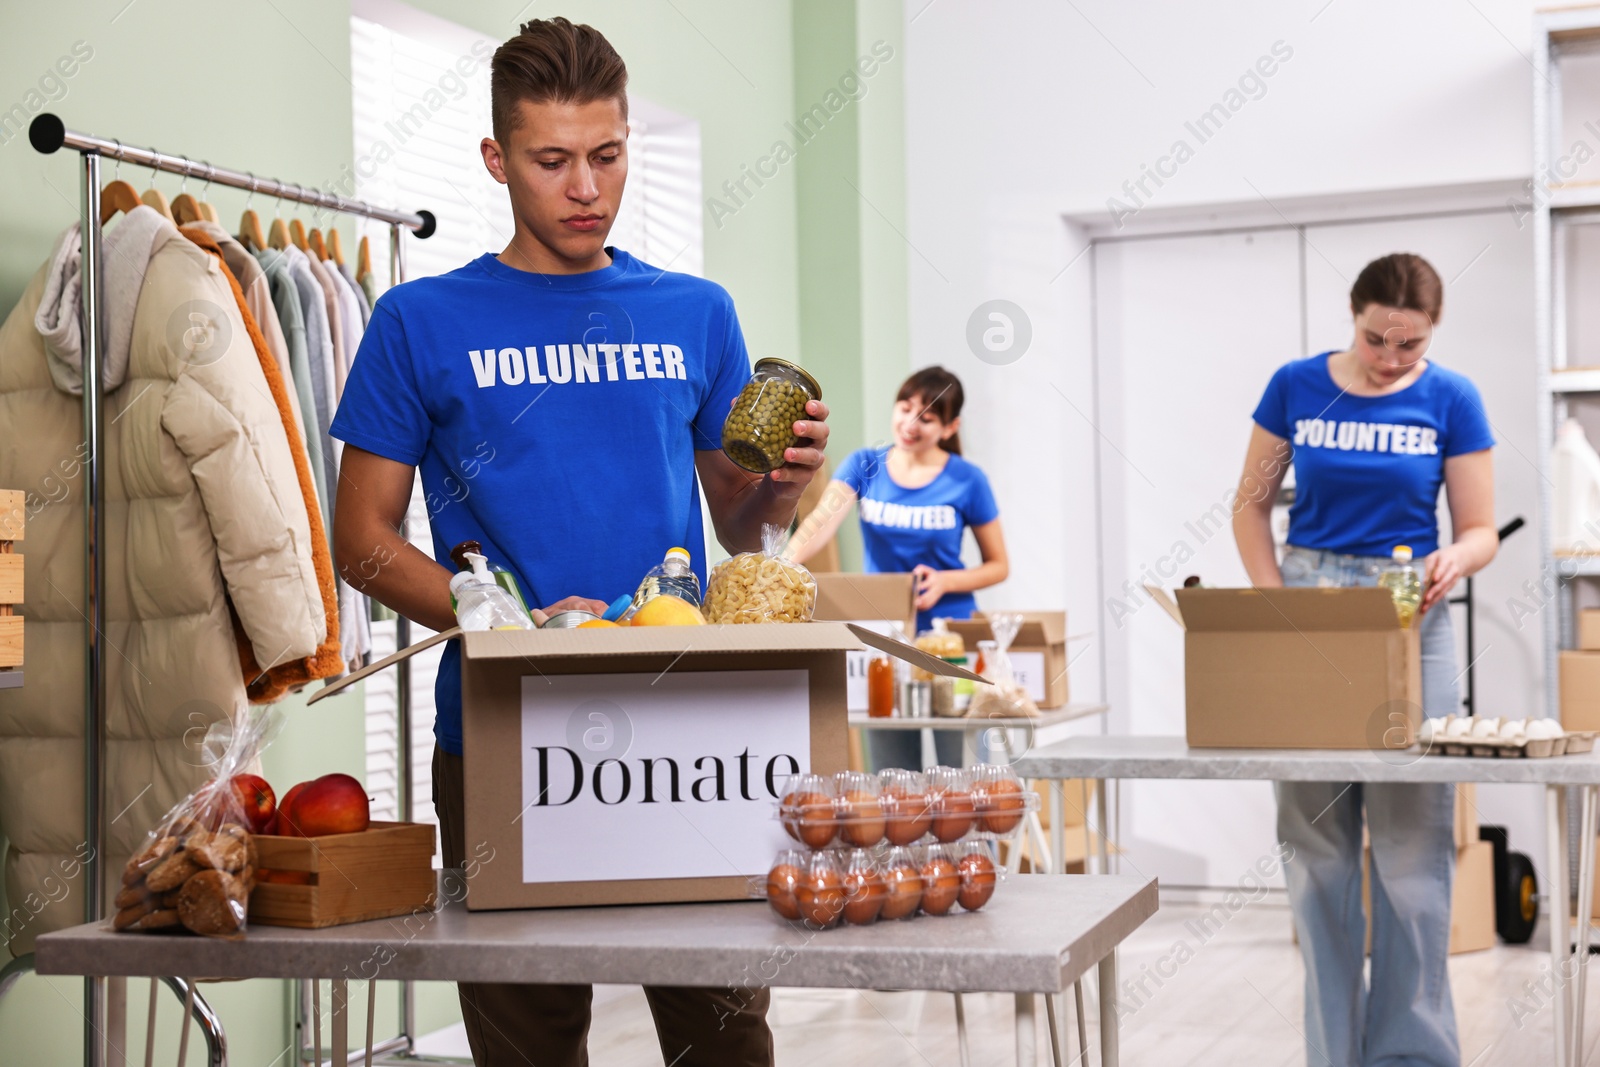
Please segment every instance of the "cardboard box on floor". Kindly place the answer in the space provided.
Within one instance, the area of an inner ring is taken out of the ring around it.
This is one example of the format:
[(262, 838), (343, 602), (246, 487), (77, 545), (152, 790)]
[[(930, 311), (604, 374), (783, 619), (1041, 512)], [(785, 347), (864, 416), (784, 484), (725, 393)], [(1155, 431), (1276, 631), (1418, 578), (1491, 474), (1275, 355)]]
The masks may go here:
[[(1492, 948), (1496, 939), (1493, 875), (1493, 845), (1484, 841), (1475, 841), (1458, 849), (1451, 902), (1449, 953), (1452, 955)], [(1371, 931), (1370, 850), (1363, 853), (1362, 878), (1363, 909), (1367, 917), (1366, 949), (1370, 955), (1372, 935)]]
[(765, 873), (776, 851), (792, 844), (772, 814), (784, 776), (795, 771), (836, 772), (846, 766), (845, 656), (867, 644), (939, 674), (976, 676), (857, 625), (816, 622), (805, 624), (639, 627), (616, 629), (446, 632), (378, 662), (316, 693), (313, 703), (443, 639), (462, 638), (466, 856), (477, 863), (466, 905), (473, 910), (559, 906), (731, 900), (747, 896), (749, 877)]
[(1163, 589), (1145, 587), (1185, 630), (1186, 741), (1192, 747), (1348, 749), (1405, 749), (1414, 743), (1421, 724), (1420, 658), (1416, 630), (1401, 629), (1389, 592), (1380, 588), (1179, 589), (1175, 601)]
[(1561, 724), (1567, 730), (1589, 730), (1600, 729), (1600, 651), (1562, 650), (1559, 656), (1559, 703)]
[[(1063, 707), (1069, 700), (1066, 615), (1060, 611), (1022, 612), (1023, 622), (1009, 650), (1015, 676), (1040, 708)], [(993, 640), (993, 633), (985, 613), (978, 612), (969, 620), (948, 620), (947, 625), (952, 632), (960, 634), (970, 655), (975, 655), (980, 640)]]

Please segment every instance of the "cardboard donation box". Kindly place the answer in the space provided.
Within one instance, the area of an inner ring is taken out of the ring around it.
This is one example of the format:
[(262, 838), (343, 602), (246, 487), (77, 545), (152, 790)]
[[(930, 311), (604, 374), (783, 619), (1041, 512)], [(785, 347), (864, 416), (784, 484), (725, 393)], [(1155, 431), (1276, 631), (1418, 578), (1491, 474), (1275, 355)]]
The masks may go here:
[[(914, 577), (908, 573), (863, 574), (859, 573), (814, 573), (818, 588), (814, 619), (821, 621), (855, 622), (885, 636), (892, 634), (893, 623), (900, 623), (907, 637), (915, 637)], [(868, 710), (867, 667), (871, 652), (860, 650), (847, 653), (847, 703), (849, 712), (864, 712)]]
[(1559, 704), (1561, 725), (1567, 730), (1589, 730), (1600, 729), (1600, 651), (1562, 650), (1559, 656)]
[(845, 657), (866, 643), (941, 674), (969, 674), (861, 626), (817, 623), (447, 632), (348, 677), (341, 687), (441, 639), (461, 638), (467, 852), (478, 860), (465, 904), (475, 910), (561, 906), (731, 900), (748, 896), (748, 878), (765, 873), (777, 851), (793, 844), (773, 814), (787, 775), (804, 771), (829, 774), (846, 768)]
[[(1008, 652), (1016, 679), (1040, 708), (1063, 707), (1069, 700), (1066, 617), (1064, 612), (1056, 611), (1021, 612), (1024, 620)], [(947, 627), (962, 636), (970, 657), (975, 658), (979, 641), (994, 639), (987, 617), (981, 611), (968, 620), (948, 620)]]
[(1421, 725), (1420, 655), (1415, 630), (1401, 629), (1390, 594), (1382, 588), (1178, 589), (1175, 604), (1162, 593), (1160, 598), (1184, 628), (1187, 742), (1195, 747), (1403, 750), (1414, 744)]

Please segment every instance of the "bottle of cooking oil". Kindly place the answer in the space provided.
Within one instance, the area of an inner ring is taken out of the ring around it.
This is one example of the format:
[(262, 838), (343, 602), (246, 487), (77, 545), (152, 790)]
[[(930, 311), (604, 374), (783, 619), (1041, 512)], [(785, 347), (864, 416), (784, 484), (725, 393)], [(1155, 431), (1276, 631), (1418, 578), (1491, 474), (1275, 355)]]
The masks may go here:
[(1402, 629), (1410, 629), (1422, 600), (1422, 583), (1420, 575), (1412, 563), (1412, 548), (1401, 544), (1393, 549), (1391, 562), (1379, 576), (1379, 584), (1388, 589), (1393, 599)]
[(633, 597), (631, 605), (619, 621), (625, 623), (648, 601), (660, 595), (675, 596), (698, 608), (701, 604), (701, 591), (698, 577), (693, 569), (689, 551), (680, 547), (673, 547), (666, 553), (663, 563), (651, 569), (641, 582)]

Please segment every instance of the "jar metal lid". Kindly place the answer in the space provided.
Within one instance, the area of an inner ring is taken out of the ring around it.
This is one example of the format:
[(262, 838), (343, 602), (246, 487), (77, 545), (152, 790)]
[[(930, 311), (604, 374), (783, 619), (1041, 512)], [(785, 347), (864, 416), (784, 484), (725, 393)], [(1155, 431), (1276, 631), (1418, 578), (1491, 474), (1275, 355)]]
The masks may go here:
[(550, 616), (541, 628), (559, 629), (564, 628), (575, 628), (586, 622), (599, 620), (601, 616), (579, 609), (560, 612)]
[(756, 361), (754, 365), (754, 370), (759, 372), (764, 365), (768, 365), (784, 369), (800, 377), (808, 387), (815, 399), (820, 401), (822, 397), (822, 391), (819, 383), (803, 368), (789, 361), (774, 357), (765, 357)]

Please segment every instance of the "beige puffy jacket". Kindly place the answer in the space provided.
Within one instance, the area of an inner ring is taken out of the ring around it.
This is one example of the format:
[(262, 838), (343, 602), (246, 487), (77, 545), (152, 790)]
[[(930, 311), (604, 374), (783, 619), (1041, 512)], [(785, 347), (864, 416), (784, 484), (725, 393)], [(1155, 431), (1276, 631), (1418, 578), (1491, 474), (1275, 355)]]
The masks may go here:
[[(166, 810), (207, 777), (198, 748), (210, 723), (245, 710), (246, 696), (229, 610), (230, 600), (263, 667), (313, 655), (327, 630), (313, 563), (307, 512), (281, 421), (222, 267), (164, 221), (155, 233), (147, 262), (107, 262), (107, 271), (130, 271), (136, 298), (126, 380), (107, 395), (105, 416), (107, 760), (107, 886), (114, 893), (122, 864)], [(25, 686), (0, 692), (0, 831), (10, 842), (4, 866), (9, 913), (0, 920), (0, 941), (15, 955), (29, 950), (36, 935), (82, 921), (80, 861), (89, 853), (83, 838), (84, 566), (81, 400), (56, 388), (34, 317), (51, 272), (47, 263), (0, 328), (0, 484), (27, 492), (25, 556)]]

